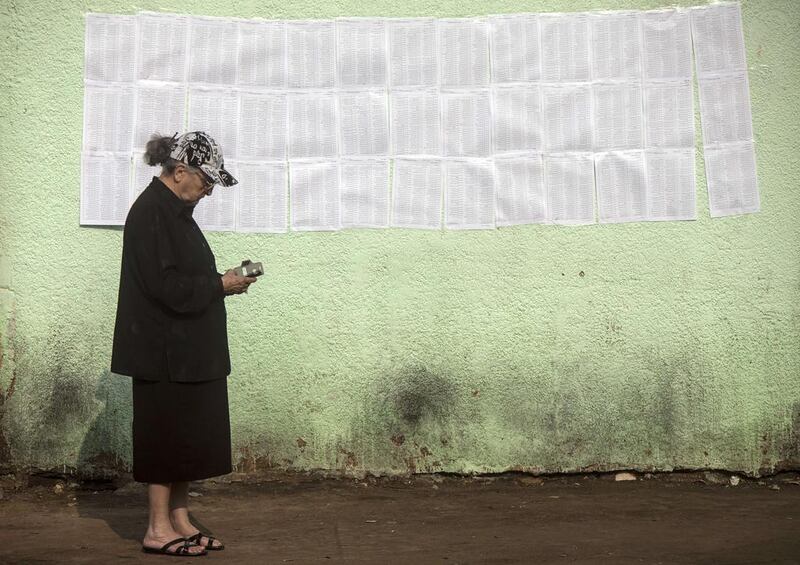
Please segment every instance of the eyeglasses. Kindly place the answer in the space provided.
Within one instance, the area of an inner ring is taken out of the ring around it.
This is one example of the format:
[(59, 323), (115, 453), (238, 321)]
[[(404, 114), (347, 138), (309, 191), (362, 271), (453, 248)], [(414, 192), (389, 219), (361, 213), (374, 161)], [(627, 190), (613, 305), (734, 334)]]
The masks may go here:
[(211, 194), (216, 183), (213, 179), (209, 177), (203, 172), (199, 171), (201, 178), (203, 182), (203, 189), (207, 195), (211, 195)]
[(200, 169), (186, 166), (186, 167), (189, 172), (196, 173), (200, 178), (203, 184), (202, 189), (207, 195), (211, 195), (211, 194), (216, 183), (216, 181), (210, 177), (203, 171)]

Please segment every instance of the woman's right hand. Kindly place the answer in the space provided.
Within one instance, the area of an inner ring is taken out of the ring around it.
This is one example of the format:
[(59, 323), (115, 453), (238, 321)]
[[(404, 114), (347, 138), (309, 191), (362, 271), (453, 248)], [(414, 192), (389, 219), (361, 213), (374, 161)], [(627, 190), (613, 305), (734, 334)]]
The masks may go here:
[(250, 284), (255, 283), (257, 279), (254, 277), (244, 277), (235, 274), (234, 270), (230, 269), (222, 276), (223, 287), (225, 295), (228, 295), (246, 293)]

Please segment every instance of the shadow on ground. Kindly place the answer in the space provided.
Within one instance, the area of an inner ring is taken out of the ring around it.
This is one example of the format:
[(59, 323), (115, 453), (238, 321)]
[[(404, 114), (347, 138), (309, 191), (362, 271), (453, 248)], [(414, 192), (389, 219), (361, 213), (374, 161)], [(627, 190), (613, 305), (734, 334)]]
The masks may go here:
[[(95, 397), (102, 405), (102, 409), (88, 428), (79, 452), (77, 470), (78, 483), (73, 483), (73, 504), (80, 518), (103, 520), (120, 539), (140, 542), (147, 528), (148, 516), (147, 485), (134, 482), (131, 475), (131, 424), (132, 418), (131, 401), (132, 387), (130, 378), (106, 372), (98, 380)], [(214, 533), (194, 515), (190, 514), (194, 524), (204, 532)]]

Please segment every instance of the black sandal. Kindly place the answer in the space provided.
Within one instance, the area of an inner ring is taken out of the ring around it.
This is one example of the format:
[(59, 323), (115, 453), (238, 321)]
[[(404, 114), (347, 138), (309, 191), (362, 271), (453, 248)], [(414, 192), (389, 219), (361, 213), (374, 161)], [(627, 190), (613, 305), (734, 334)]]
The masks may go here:
[[(189, 548), (194, 545), (190, 540), (180, 537), (182, 538), (177, 538), (165, 544), (160, 548), (150, 548), (143, 545), (142, 548), (143, 552), (174, 556), (187, 557), (194, 557), (208, 555), (205, 550), (201, 552), (193, 553), (189, 551)], [(169, 551), (169, 548), (174, 546), (179, 543), (183, 544), (173, 551)]]
[[(206, 549), (214, 551), (222, 550), (226, 547), (215, 538), (199, 531), (197, 533), (187, 538), (186, 537), (187, 541), (193, 543)], [(200, 544), (202, 537), (206, 537), (208, 539), (208, 543), (204, 545)], [(213, 545), (214, 541), (218, 541), (219, 545), (215, 546)]]

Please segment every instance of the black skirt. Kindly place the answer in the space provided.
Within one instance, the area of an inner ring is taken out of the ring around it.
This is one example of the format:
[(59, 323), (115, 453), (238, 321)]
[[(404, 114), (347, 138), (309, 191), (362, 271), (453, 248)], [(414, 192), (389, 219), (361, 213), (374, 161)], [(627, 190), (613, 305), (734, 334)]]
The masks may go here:
[(165, 483), (198, 480), (231, 473), (231, 447), (227, 387), (227, 378), (191, 383), (160, 381), (156, 382), (133, 379), (133, 475), (136, 482)]

